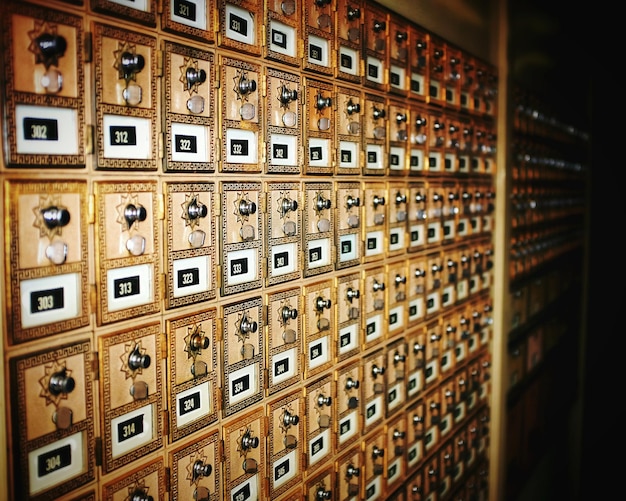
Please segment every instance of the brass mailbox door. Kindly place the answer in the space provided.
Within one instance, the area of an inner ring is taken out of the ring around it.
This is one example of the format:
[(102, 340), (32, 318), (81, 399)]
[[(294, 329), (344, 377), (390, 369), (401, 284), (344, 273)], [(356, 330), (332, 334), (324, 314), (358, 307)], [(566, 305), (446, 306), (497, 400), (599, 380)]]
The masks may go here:
[(365, 181), (363, 187), (364, 240), (365, 242), (364, 255), (364, 262), (370, 262), (384, 258), (387, 233), (387, 213), (386, 206), (388, 202), (388, 194), (386, 184), (377, 182)]
[(446, 55), (446, 43), (442, 38), (430, 33), (428, 47), (428, 69), (429, 81), (427, 102), (437, 105), (444, 105), (445, 101), (445, 85)]
[(422, 392), (425, 385), (425, 371), (426, 361), (425, 363), (426, 333), (424, 327), (420, 326), (407, 334), (407, 359), (406, 363), (407, 381), (407, 401), (414, 401)]
[(383, 426), (374, 428), (362, 441), (363, 459), (364, 474), (363, 475), (365, 498), (374, 500), (381, 499), (386, 492), (387, 485), (386, 468), (389, 452), (386, 448), (386, 439)]
[(215, 308), (209, 308), (193, 314), (189, 314), (166, 319), (166, 334), (168, 342), (168, 404), (170, 420), (169, 427), (172, 443), (217, 421), (219, 404), (217, 400), (219, 387), (218, 375), (219, 367), (217, 333), (217, 313)]
[(220, 499), (222, 486), (222, 467), (223, 459), (220, 454), (221, 437), (218, 429), (209, 429), (204, 431), (201, 436), (170, 451), (168, 464), (169, 464), (171, 487), (171, 495), (173, 499), (193, 499), (199, 501), (208, 501), (212, 499)]
[(363, 494), (361, 494), (363, 482), (363, 460), (361, 450), (359, 446), (355, 446), (348, 449), (335, 462), (335, 468), (337, 475), (338, 500), (343, 501), (347, 501), (357, 498)]
[(411, 130), (412, 118), (408, 104), (391, 98), (388, 105), (389, 113), (389, 120), (388, 173), (391, 176), (404, 176), (408, 174), (409, 170), (409, 139)]
[[(157, 92), (158, 86), (154, 84), (157, 72), (156, 38), (150, 35), (124, 29), (114, 26), (93, 22), (93, 49), (95, 93), (95, 113), (97, 138), (96, 145), (96, 168), (101, 169), (156, 171), (158, 157)], [(105, 3), (115, 5), (112, 1)]]
[(409, 408), (406, 413), (406, 427), (407, 437), (406, 442), (407, 452), (406, 456), (407, 464), (407, 471), (411, 472), (415, 471), (421, 463), (424, 457), (424, 442), (426, 417), (425, 404), (421, 399)]
[(6, 36), (3, 98), (5, 105), (6, 163), (7, 167), (35, 166), (40, 169), (49, 170), (51, 166), (78, 168), (85, 167), (87, 147), (83, 139), (85, 131), (85, 97), (84, 28), (82, 19), (77, 16), (20, 2), (13, 5), (2, 21), (3, 32)]
[(304, 316), (306, 320), (304, 344), (305, 368), (305, 377), (309, 378), (329, 368), (335, 361), (334, 345), (333, 343), (336, 331), (335, 309), (333, 305), (334, 299), (334, 292), (332, 279), (313, 283), (304, 288)]
[(402, 485), (406, 475), (407, 433), (405, 416), (401, 414), (389, 421), (385, 426), (385, 451), (387, 452), (386, 465), (386, 476), (387, 490), (391, 492)]
[(302, 406), (302, 396), (301, 391), (295, 391), (276, 400), (270, 401), (267, 406), (267, 413), (269, 421), (268, 440), (268, 463), (269, 495), (271, 499), (280, 496), (301, 481), (304, 469), (302, 462), (304, 455), (303, 429), (304, 425), (304, 412)]
[(389, 198), (389, 203), (386, 205), (387, 211), (387, 256), (391, 257), (400, 255), (406, 253), (408, 240), (407, 235), (408, 225), (407, 227), (409, 200), (410, 192), (404, 183), (388, 182), (387, 191)]
[(334, 269), (334, 254), (333, 250), (334, 236), (334, 220), (332, 208), (334, 199), (332, 182), (319, 182), (303, 181), (304, 198), (303, 219), (303, 250), (305, 258), (304, 269), (304, 277), (316, 276)]
[(201, 42), (215, 43), (215, 28), (216, 0), (169, 0), (162, 5), (161, 23), (164, 30), (170, 32), (197, 40)]
[(302, 272), (301, 254), (302, 234), (302, 216), (300, 182), (275, 182), (271, 181), (265, 183), (265, 194), (267, 202), (265, 211), (266, 227), (268, 236), (265, 248), (265, 254), (267, 261), (267, 274), (266, 281), (267, 285), (273, 285), (301, 278)]
[(267, 469), (267, 426), (263, 407), (250, 407), (248, 411), (229, 422), (223, 425), (223, 436), (225, 460), (223, 489), (225, 498), (230, 499), (263, 499), (265, 495), (265, 489)]
[(332, 386), (331, 376), (327, 376), (305, 386), (304, 390), (306, 421), (306, 449), (307, 471), (313, 471), (334, 455), (334, 442), (332, 438), (332, 432), (336, 425), (336, 420), (334, 413)]
[(261, 298), (256, 296), (249, 299), (223, 305), (221, 315), (223, 319), (223, 353), (221, 373), (222, 380), (223, 408), (224, 415), (229, 416), (259, 401), (264, 397), (265, 389), (264, 370), (265, 372), (264, 334), (265, 328), (262, 303)]
[(215, 54), (211, 52), (165, 40), (161, 43), (164, 55), (163, 70), (163, 125), (165, 153), (163, 161), (163, 169), (168, 172), (216, 172), (216, 142), (217, 112), (215, 88)]
[(430, 133), (429, 124), (429, 114), (427, 110), (423, 105), (410, 103), (409, 111), (410, 113), (410, 122), (407, 127), (409, 135), (409, 143), (410, 147), (409, 154), (409, 175), (414, 176), (419, 176), (427, 172), (429, 167), (428, 162), (429, 137)]
[(302, 301), (301, 288), (297, 287), (265, 295), (265, 306), (267, 313), (267, 360), (266, 365), (269, 371), (268, 386), (268, 391), (270, 395), (300, 382), (303, 376), (302, 363), (302, 344), (303, 340), (302, 321)]
[(300, 174), (302, 170), (302, 116), (303, 101), (306, 97), (301, 84), (301, 77), (297, 74), (291, 73), (268, 67), (266, 71), (266, 94), (265, 98), (266, 116), (265, 131), (266, 150), (265, 154), (266, 160), (265, 172), (270, 173), (281, 173)]
[(336, 298), (335, 302), (336, 308), (337, 329), (336, 344), (336, 353), (338, 361), (342, 361), (358, 353), (360, 349), (361, 309), (361, 286), (360, 273), (356, 272), (338, 277), (335, 281)]
[(264, 107), (262, 103), (262, 83), (263, 75), (261, 66), (258, 62), (232, 58), (225, 54), (221, 54), (219, 60), (221, 91), (221, 168), (222, 172), (238, 172), (257, 173), (261, 172), (262, 151), (263, 139)]
[(336, 174), (341, 175), (360, 175), (362, 168), (361, 136), (363, 129), (363, 116), (364, 108), (362, 92), (358, 89), (337, 85), (336, 90), (336, 105), (335, 124), (337, 156)]
[(428, 73), (429, 67), (429, 33), (423, 29), (414, 25), (409, 25), (409, 43), (408, 50), (410, 77), (410, 91), (409, 96), (422, 101), (426, 100), (429, 88), (429, 77)]
[(306, 94), (304, 110), (303, 139), (305, 143), (304, 174), (333, 175), (335, 170), (335, 132), (336, 94), (333, 84), (326, 81), (321, 81), (307, 77), (303, 77), (303, 85), (306, 90)]
[(163, 458), (159, 457), (143, 465), (128, 473), (112, 479), (103, 484), (102, 489), (102, 499), (108, 501), (122, 501), (128, 499), (130, 496), (139, 499), (148, 499), (152, 498), (161, 499), (166, 495), (167, 490), (167, 477), (166, 470)]
[(336, 450), (341, 450), (346, 447), (355, 443), (361, 437), (361, 396), (362, 392), (361, 387), (361, 368), (358, 361), (342, 366), (335, 370), (335, 413), (337, 425), (336, 432)]
[(362, 238), (361, 211), (362, 201), (361, 184), (358, 182), (338, 182), (335, 184), (336, 200), (335, 207), (335, 236), (336, 256), (335, 263), (337, 269), (343, 269), (360, 264), (362, 260)]
[(165, 203), (165, 221), (168, 237), (165, 243), (166, 292), (165, 303), (168, 309), (215, 299), (217, 292), (216, 282), (217, 258), (216, 223), (215, 214), (216, 198), (214, 183), (182, 182), (167, 182), (164, 187)]
[(362, 0), (337, 0), (336, 11), (336, 51), (337, 57), (335, 65), (337, 78), (357, 84), (362, 82), (363, 21), (365, 8)]
[(383, 176), (387, 173), (388, 159), (387, 150), (388, 144), (387, 144), (389, 121), (389, 117), (387, 101), (382, 95), (367, 93), (364, 96), (362, 146), (365, 156), (362, 173), (366, 175), (376, 175)]
[(406, 402), (407, 386), (406, 382), (407, 378), (406, 371), (407, 351), (407, 347), (404, 339), (398, 339), (385, 347), (387, 369), (385, 373), (386, 385), (386, 416), (388, 417), (400, 411)]
[(261, 56), (262, 42), (261, 29), (263, 25), (263, 7), (253, 0), (240, 0), (236, 1), (224, 0), (216, 0), (218, 12), (218, 26), (217, 40), (218, 46), (230, 49), (235, 52), (257, 56)]
[(56, 498), (90, 482), (95, 479), (95, 436), (96, 416), (93, 387), (93, 347), (91, 341), (85, 340), (31, 354), (10, 359), (9, 363), (14, 383), (16, 399), (13, 403), (11, 419), (14, 444), (15, 499), (29, 499), (41, 496)]
[(107, 473), (126, 465), (163, 447), (165, 440), (163, 430), (163, 391), (161, 349), (162, 329), (160, 323), (150, 323), (129, 329), (99, 336), (100, 387), (101, 407), (104, 417), (101, 423), (103, 442), (103, 469)]
[(241, 183), (222, 181), (221, 186), (221, 247), (222, 295), (230, 295), (235, 293), (262, 287), (262, 253), (264, 238), (264, 226), (260, 212), (261, 192), (262, 186), (260, 182), (249, 182)]
[(363, 435), (370, 432), (374, 427), (382, 423), (384, 419), (386, 406), (385, 401), (386, 394), (385, 387), (385, 379), (384, 375), (386, 370), (384, 352), (382, 348), (361, 359), (362, 381), (362, 393)]
[(407, 259), (408, 268), (407, 279), (407, 295), (408, 307), (407, 322), (408, 326), (415, 326), (426, 316), (426, 285), (427, 261), (423, 257), (415, 258)]
[(333, 58), (335, 38), (335, 6), (331, 1), (309, 0), (302, 0), (303, 8), (302, 14), (303, 24), (303, 43), (304, 47), (302, 61), (302, 69), (330, 77), (334, 76), (335, 63)]
[(336, 475), (332, 465), (322, 469), (317, 473), (307, 478), (304, 488), (304, 497), (305, 501), (317, 501), (321, 499), (335, 499), (336, 485)]
[(9, 261), (6, 269), (5, 288), (7, 306), (6, 317), (8, 323), (11, 343), (16, 344), (86, 326), (89, 322), (87, 236), (87, 184), (80, 181), (50, 181), (6, 180), (3, 187), (5, 199), (8, 205), (7, 212), (8, 237), (12, 244), (7, 256)]
[(96, 207), (96, 234), (97, 266), (96, 275), (98, 295), (97, 322), (101, 325), (158, 312), (160, 307), (161, 285), (159, 278), (160, 272), (160, 247), (159, 214), (157, 210), (157, 181), (99, 181), (94, 184)]
[(265, 33), (264, 56), (265, 58), (292, 66), (298, 67), (301, 61), (299, 48), (302, 38), (301, 28), (302, 16), (300, 1), (294, 0), (271, 0), (265, 3), (264, 17), (265, 19)]
[(461, 73), (463, 69), (463, 62), (465, 55), (460, 49), (446, 42), (446, 60), (444, 74), (444, 88), (446, 105), (453, 109), (460, 109), (461, 84)]
[(386, 290), (387, 316), (387, 337), (391, 338), (405, 330), (407, 325), (407, 315), (408, 311), (407, 304), (407, 269), (405, 260), (397, 260), (388, 263), (386, 266), (386, 283), (389, 284)]
[(362, 270), (362, 279), (364, 299), (363, 302), (363, 344), (366, 349), (381, 343), (385, 339), (387, 330), (387, 320), (386, 297), (387, 279), (384, 266), (381, 265)]
[(389, 52), (389, 91), (407, 98), (409, 91), (409, 52), (412, 40), (410, 38), (411, 32), (409, 29), (411, 25), (399, 16), (392, 12), (389, 13), (389, 30), (388, 34)]
[(388, 89), (389, 48), (388, 44), (389, 24), (389, 14), (387, 10), (375, 4), (373, 5), (368, 5), (365, 11), (363, 30), (364, 45), (364, 77), (363, 82), (365, 86), (384, 92)]

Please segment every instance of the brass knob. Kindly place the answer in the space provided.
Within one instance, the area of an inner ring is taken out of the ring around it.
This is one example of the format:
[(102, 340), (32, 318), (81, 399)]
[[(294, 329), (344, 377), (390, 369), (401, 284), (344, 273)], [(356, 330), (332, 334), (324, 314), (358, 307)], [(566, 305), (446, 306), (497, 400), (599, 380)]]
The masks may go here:
[(149, 355), (140, 353), (138, 345), (134, 349), (130, 354), (128, 360), (128, 366), (133, 370), (141, 369), (145, 369), (149, 367), (151, 362), (151, 359)]
[(241, 444), (243, 449), (257, 448), (259, 445), (259, 438), (257, 437), (252, 436), (250, 430), (248, 430), (242, 437)]
[(59, 227), (63, 227), (67, 225), (70, 220), (70, 214), (68, 210), (64, 208), (60, 208), (55, 206), (51, 206), (41, 211), (44, 223), (49, 229), (53, 229)]
[(256, 321), (250, 320), (249, 320), (247, 316), (244, 316), (241, 321), (240, 324), (239, 328), (240, 332), (244, 333), (255, 332), (257, 331), (258, 325)]
[(373, 26), (373, 31), (377, 33), (386, 29), (386, 23), (385, 21), (381, 21), (375, 20)]
[(326, 199), (322, 196), (320, 194), (317, 198), (316, 202), (316, 206), (317, 210), (330, 209), (331, 205), (331, 201), (330, 199)]
[(385, 290), (385, 284), (381, 282), (374, 280), (373, 286), (372, 287), (375, 293), (376, 292)]
[(380, 118), (385, 118), (386, 114), (385, 110), (374, 107), (373, 110), (373, 116), (375, 120), (379, 119)]
[(41, 54), (46, 59), (55, 58), (61, 56), (63, 56), (67, 47), (67, 43), (64, 37), (47, 33), (41, 33), (35, 40)]
[(239, 203), (238, 208), (240, 214), (245, 215), (250, 215), (256, 213), (257, 207), (255, 203), (249, 200), (245, 200), (241, 199)]
[(350, 194), (347, 198), (346, 203), (348, 209), (353, 208), (351, 207), (356, 207), (360, 206), (360, 198), (358, 197), (352, 197)]
[(350, 478), (354, 476), (359, 476), (360, 474), (360, 469), (350, 464), (347, 466), (346, 473), (347, 477)]
[(193, 476), (194, 480), (201, 476), (206, 477), (210, 476), (212, 472), (212, 465), (203, 463), (201, 460), (196, 460), (193, 466)]
[(279, 98), (280, 102), (284, 104), (288, 104), (292, 101), (297, 100), (298, 94), (297, 90), (293, 90), (289, 89), (286, 85), (283, 85), (281, 89)]
[(207, 216), (208, 212), (208, 208), (203, 204), (199, 202), (195, 200), (188, 205), (187, 212), (188, 216), (192, 219), (203, 218)]
[(378, 375), (383, 375), (385, 372), (385, 368), (383, 367), (378, 367), (375, 363), (372, 367), (372, 374), (375, 379)]
[(287, 411), (285, 411), (283, 415), (283, 423), (285, 427), (294, 426), (298, 424), (299, 422), (299, 418), (297, 415), (293, 415)]
[(347, 8), (347, 17), (349, 21), (352, 21), (361, 17), (361, 12), (359, 8), (353, 8), (349, 6)]
[(297, 210), (298, 206), (298, 204), (296, 200), (291, 199), (287, 198), (283, 198), (281, 204), (281, 212), (283, 216), (288, 212)]
[(134, 204), (130, 204), (125, 207), (124, 212), (124, 216), (128, 226), (132, 226), (136, 221), (140, 222), (145, 220), (147, 216), (147, 211), (142, 205), (136, 206)]
[(130, 498), (130, 501), (153, 501), (153, 497), (147, 494), (145, 491), (137, 489), (132, 494)]
[(256, 81), (248, 79), (246, 75), (242, 75), (239, 81), (238, 87), (239, 91), (242, 95), (244, 95), (255, 92), (257, 88)]
[(192, 351), (197, 351), (201, 349), (206, 349), (209, 347), (210, 341), (208, 337), (196, 333), (190, 337), (189, 346)]
[(63, 370), (53, 374), (50, 378), (48, 386), (50, 393), (54, 395), (58, 395), (62, 393), (69, 393), (74, 390), (75, 386), (75, 381), (72, 377), (67, 375), (65, 368)]
[(346, 389), (349, 390), (354, 389), (358, 389), (360, 385), (359, 381), (351, 378), (348, 378), (346, 381)]
[(316, 97), (315, 106), (318, 110), (322, 110), (327, 107), (330, 107), (332, 103), (332, 99), (329, 97), (325, 97), (320, 93), (318, 93)]
[(206, 71), (202, 69), (198, 70), (197, 68), (188, 67), (186, 71), (186, 75), (187, 89), (190, 89), (196, 85), (200, 84), (205, 82), (207, 77)]
[(320, 312), (324, 310), (326, 307), (326, 309), (330, 308), (331, 304), (331, 300), (330, 299), (326, 300), (325, 299), (321, 297), (317, 297), (316, 300), (315, 304), (316, 310), (320, 311)]
[(359, 113), (361, 109), (360, 104), (358, 103), (353, 103), (352, 99), (350, 99), (347, 104), (346, 109), (347, 109), (347, 113), (350, 115), (354, 113)]
[(133, 54), (128, 52), (124, 52), (121, 56), (120, 62), (122, 74), (124, 79), (128, 80), (143, 69), (145, 65), (145, 60), (143, 56), (139, 54)]
[(320, 407), (325, 406), (323, 405), (330, 406), (332, 402), (332, 397), (328, 396), (328, 397), (323, 396), (325, 395), (319, 395), (317, 399), (317, 405)]
[(348, 301), (352, 302), (352, 299), (361, 297), (360, 296), (360, 294), (359, 290), (351, 289), (353, 288), (348, 288), (346, 292), (346, 294)]

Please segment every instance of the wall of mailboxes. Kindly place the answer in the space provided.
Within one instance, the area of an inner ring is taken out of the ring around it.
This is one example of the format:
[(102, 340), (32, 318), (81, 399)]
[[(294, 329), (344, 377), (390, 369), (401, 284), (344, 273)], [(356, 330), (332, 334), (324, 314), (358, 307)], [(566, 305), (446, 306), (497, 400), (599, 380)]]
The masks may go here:
[[(494, 224), (498, 68), (373, 1), (118, 0), (3, 3), (3, 94), (4, 334), (7, 496), (14, 499), (91, 499), (300, 500), (488, 498), (489, 482), (491, 341), (493, 337)], [(577, 245), (565, 228), (555, 235), (530, 206), (533, 164), (518, 163), (519, 208), (509, 275), (518, 278)], [(568, 266), (513, 291), (517, 324), (560, 293), (571, 270)], [(527, 101), (519, 105), (516, 126), (546, 136), (537, 124), (554, 130), (554, 122), (539, 120)], [(540, 214), (552, 222), (571, 209), (576, 186), (555, 196), (564, 203)], [(578, 169), (554, 169), (557, 180), (578, 178)], [(552, 254), (529, 251), (547, 242)], [(517, 333), (518, 345), (535, 337)]]

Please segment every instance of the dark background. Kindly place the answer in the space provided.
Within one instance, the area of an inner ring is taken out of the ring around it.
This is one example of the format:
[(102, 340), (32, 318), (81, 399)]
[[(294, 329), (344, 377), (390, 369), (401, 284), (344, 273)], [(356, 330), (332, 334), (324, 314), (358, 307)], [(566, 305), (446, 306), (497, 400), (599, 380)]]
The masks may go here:
[[(564, 121), (589, 132), (588, 222), (586, 303), (587, 311), (581, 354), (582, 422), (582, 440), (579, 459), (567, 453), (570, 442), (557, 449), (552, 462), (542, 464), (545, 485), (542, 494), (534, 494), (532, 500), (571, 499), (558, 494), (568, 491), (564, 482), (581, 487), (575, 499), (584, 500), (613, 499), (625, 479), (623, 468), (624, 424), (622, 418), (622, 392), (626, 364), (623, 360), (622, 340), (626, 310), (623, 299), (624, 270), (624, 256), (621, 250), (624, 222), (622, 164), (618, 148), (624, 144), (619, 123), (621, 117), (623, 85), (618, 82), (619, 64), (612, 64), (613, 44), (625, 27), (617, 25), (617, 15), (599, 11), (603, 4), (588, 4), (555, 0), (508, 0), (510, 21), (509, 54), (511, 80), (534, 92), (553, 108), (556, 115)], [(607, 108), (600, 108), (600, 127), (595, 135), (593, 105), (596, 100)]]

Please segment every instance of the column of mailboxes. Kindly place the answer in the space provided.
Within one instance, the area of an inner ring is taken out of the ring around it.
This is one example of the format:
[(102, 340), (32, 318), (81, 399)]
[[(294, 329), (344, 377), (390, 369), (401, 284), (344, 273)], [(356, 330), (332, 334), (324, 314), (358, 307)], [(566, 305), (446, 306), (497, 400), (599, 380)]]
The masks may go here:
[(485, 493), (488, 445), (494, 152), (494, 68), (372, 2), (337, 0), (229, 1), (175, 0), (163, 3), (95, 0), (89, 2), (5, 3), (3, 49), (5, 68), (5, 284), (11, 494), (23, 498), (173, 499), (443, 499), (456, 492)]

